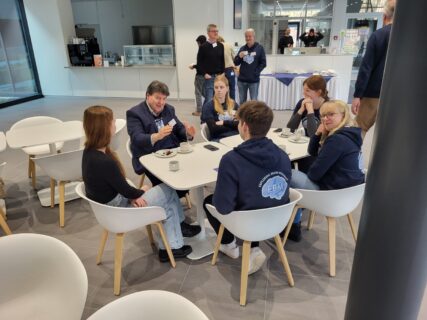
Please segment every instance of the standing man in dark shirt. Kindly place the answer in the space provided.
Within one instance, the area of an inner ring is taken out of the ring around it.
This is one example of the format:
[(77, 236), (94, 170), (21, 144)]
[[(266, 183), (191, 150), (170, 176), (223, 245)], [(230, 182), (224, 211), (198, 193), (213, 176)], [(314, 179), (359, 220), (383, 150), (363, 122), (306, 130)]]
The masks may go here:
[(239, 99), (240, 104), (244, 103), (247, 99), (247, 92), (249, 91), (251, 100), (257, 100), (261, 72), (266, 66), (266, 57), (264, 49), (258, 42), (255, 42), (255, 33), (254, 29), (247, 29), (245, 32), (245, 38), (246, 44), (240, 48), (238, 53), (235, 58), (234, 62), (236, 66), (240, 66), (238, 81)]
[(288, 28), (287, 27), (284, 31), (284, 36), (281, 37), (279, 41), (279, 45), (278, 45), (280, 52), (280, 54), (284, 54), (284, 49), (293, 47), (294, 41), (293, 42), (293, 38), (290, 34), (290, 29)]
[(214, 24), (209, 24), (207, 28), (208, 37), (207, 42), (200, 46), (197, 56), (197, 64), (199, 72), (204, 75), (204, 91), (205, 103), (206, 103), (212, 100), (214, 93), (214, 82), (215, 76), (224, 73), (225, 68), (224, 55), (224, 48), (223, 44), (217, 41), (218, 37), (218, 27)]
[(309, 33), (305, 32), (298, 38), (304, 43), (305, 47), (316, 47), (318, 42), (325, 37), (319, 32), (315, 32), (315, 31), (312, 27), (309, 31)]
[(355, 119), (358, 125), (362, 130), (362, 139), (368, 130), (374, 125), (376, 118), (379, 102), (380, 93), (388, 46), (393, 20), (395, 5), (395, 0), (388, 0), (384, 8), (383, 23), (384, 27), (374, 32), (370, 37), (368, 41), (366, 51), (360, 67), (355, 87), (354, 97), (352, 103), (352, 112), (356, 115)]
[[(199, 116), (201, 115), (202, 107), (203, 87), (205, 79), (204, 78), (204, 74), (201, 73), (197, 64), (193, 64), (188, 67), (191, 69), (196, 69), (195, 81), (194, 82), (195, 89), (196, 107), (196, 111), (191, 114), (194, 116)], [(203, 35), (199, 35), (196, 39), (197, 44), (200, 49), (201, 44), (202, 46), (206, 41), (206, 37)]]

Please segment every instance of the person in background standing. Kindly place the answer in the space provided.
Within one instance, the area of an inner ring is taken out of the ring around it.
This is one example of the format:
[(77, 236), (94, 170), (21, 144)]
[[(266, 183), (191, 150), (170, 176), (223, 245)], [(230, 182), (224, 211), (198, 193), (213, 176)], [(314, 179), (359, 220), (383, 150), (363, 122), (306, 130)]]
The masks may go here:
[[(195, 89), (196, 107), (196, 111), (191, 114), (194, 116), (199, 116), (201, 115), (202, 107), (203, 87), (204, 83), (204, 76), (200, 71), (197, 65), (198, 64), (191, 64), (189, 67), (191, 70), (196, 69), (195, 81), (194, 82)], [(197, 44), (200, 49), (201, 44), (202, 46), (206, 41), (206, 37), (203, 35), (199, 35), (196, 39)]]
[(227, 43), (225, 41), (220, 35), (217, 40), (224, 45), (224, 49), (225, 71), (225, 75), (228, 81), (229, 85), (229, 94), (231, 99), (235, 101), (235, 86), (236, 82), (235, 71), (234, 58), (235, 56), (233, 48)]
[(394, 14), (396, 0), (388, 0), (384, 8), (383, 23), (384, 27), (374, 32), (370, 37), (368, 41), (366, 51), (360, 67), (355, 87), (354, 97), (352, 103), (352, 113), (356, 115), (355, 120), (362, 131), (362, 138), (364, 138), (366, 133), (375, 123), (379, 102), (380, 93), (387, 52)]
[(315, 32), (315, 31), (312, 27), (309, 31), (309, 33), (305, 32), (298, 38), (304, 43), (305, 47), (316, 47), (318, 42), (325, 37), (319, 32)]
[(206, 103), (212, 100), (214, 93), (214, 80), (217, 75), (224, 73), (225, 66), (224, 57), (224, 48), (223, 43), (217, 42), (218, 36), (218, 27), (214, 24), (209, 24), (207, 27), (208, 38), (206, 42), (202, 45), (199, 48), (197, 56), (197, 65), (199, 69), (200, 73), (204, 75), (204, 91), (205, 103)]
[(293, 42), (293, 38), (290, 34), (290, 28), (286, 28), (284, 31), (284, 36), (281, 37), (279, 41), (279, 45), (278, 45), (280, 52), (280, 54), (284, 54), (284, 49), (293, 47), (294, 41)]
[(240, 104), (244, 103), (247, 99), (247, 91), (249, 90), (251, 100), (257, 100), (260, 78), (260, 74), (266, 66), (266, 57), (264, 49), (259, 43), (255, 42), (255, 32), (252, 28), (245, 31), (245, 38), (246, 44), (239, 49), (239, 51), (234, 60), (235, 65), (240, 67), (238, 82), (239, 96)]

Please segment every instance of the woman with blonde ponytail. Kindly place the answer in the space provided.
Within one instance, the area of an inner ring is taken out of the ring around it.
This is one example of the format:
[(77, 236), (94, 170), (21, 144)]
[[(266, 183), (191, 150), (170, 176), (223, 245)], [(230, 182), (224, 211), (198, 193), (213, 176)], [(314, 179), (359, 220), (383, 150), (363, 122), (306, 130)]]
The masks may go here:
[[(122, 207), (134, 207), (157, 206), (164, 207), (167, 219), (162, 222), (175, 258), (183, 258), (192, 252), (192, 248), (184, 244), (180, 225), (180, 221), (184, 219), (182, 207), (175, 191), (163, 183), (151, 188), (145, 185), (138, 189), (128, 184), (125, 177), (125, 171), (118, 157), (109, 147), (112, 137), (115, 133), (115, 124), (112, 109), (102, 106), (91, 106), (84, 111), (83, 125), (86, 137), (85, 148), (82, 160), (82, 173), (87, 197), (97, 202), (111, 206)], [(160, 262), (165, 262), (169, 261), (167, 253), (160, 237), (157, 236)]]
[(292, 175), (291, 186), (295, 188), (321, 190), (341, 189), (357, 185), (364, 182), (363, 164), (361, 150), (362, 142), (361, 129), (354, 126), (354, 123), (350, 116), (349, 108), (345, 102), (338, 100), (332, 100), (324, 103), (320, 109), (321, 122), (315, 134), (310, 140), (308, 152), (316, 158), (306, 174), (299, 171), (293, 171)]
[(225, 137), (238, 134), (237, 126), (239, 122), (235, 119), (234, 115), (238, 107), (237, 103), (229, 97), (229, 86), (227, 78), (223, 75), (218, 75), (214, 81), (214, 96), (212, 100), (204, 105), (202, 109), (201, 121), (206, 123), (209, 129), (210, 135), (212, 140), (218, 140)]

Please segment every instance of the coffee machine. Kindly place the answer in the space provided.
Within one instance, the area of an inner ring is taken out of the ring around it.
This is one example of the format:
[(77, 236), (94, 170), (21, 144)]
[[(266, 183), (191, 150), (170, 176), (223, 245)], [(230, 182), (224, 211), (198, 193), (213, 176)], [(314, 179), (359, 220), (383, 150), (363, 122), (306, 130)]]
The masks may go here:
[(93, 66), (94, 62), (93, 55), (100, 54), (99, 46), (96, 38), (92, 38), (84, 41), (78, 44), (68, 44), (68, 50), (71, 66)]

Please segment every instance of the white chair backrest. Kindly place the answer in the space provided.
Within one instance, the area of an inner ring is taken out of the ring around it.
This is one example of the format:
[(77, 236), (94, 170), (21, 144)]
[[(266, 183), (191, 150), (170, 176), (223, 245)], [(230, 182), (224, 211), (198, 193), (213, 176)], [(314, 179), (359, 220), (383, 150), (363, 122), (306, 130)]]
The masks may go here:
[(207, 316), (195, 305), (187, 299), (177, 294), (171, 292), (158, 290), (148, 290), (131, 294), (116, 300), (108, 304), (93, 314), (88, 320), (105, 320), (110, 319), (133, 320), (150, 320), (154, 319), (159, 320), (182, 319), (191, 320), (209, 320)]
[(201, 135), (204, 140), (204, 141), (209, 142), (211, 138), (210, 134), (209, 129), (206, 123), (202, 123), (204, 124), (201, 124)]
[(164, 209), (160, 207), (145, 207), (141, 208), (125, 207), (114, 207), (98, 203), (86, 197), (84, 182), (80, 182), (76, 187), (76, 193), (82, 198), (88, 201), (92, 209), (99, 224), (109, 231), (116, 233), (124, 233), (152, 223), (166, 219), (166, 215)]
[(26, 118), (19, 121), (15, 123), (11, 126), (10, 130), (17, 129), (25, 127), (37, 126), (38, 125), (54, 123), (58, 123), (62, 122), (62, 121), (56, 118), (45, 116), (36, 116), (34, 117)]
[(35, 158), (34, 160), (38, 166), (42, 168), (48, 176), (58, 181), (68, 181), (77, 180), (82, 177), (82, 158), (84, 149), (56, 154), (43, 157)]
[(133, 156), (130, 146), (131, 143), (130, 138), (129, 138), (126, 143), (126, 149), (127, 153), (132, 160)]
[(4, 132), (0, 131), (0, 152), (5, 150), (7, 145), (6, 140), (6, 138)]
[(126, 126), (126, 120), (124, 119), (117, 119), (115, 120), (116, 130), (115, 135), (113, 136), (110, 144), (110, 148), (115, 151), (117, 151), (120, 147), (121, 143), (124, 139), (125, 134), (127, 134), (127, 131), (125, 130)]
[(365, 183), (353, 187), (335, 190), (324, 190), (326, 191), (311, 190), (297, 189), (303, 196), (302, 200), (299, 201), (298, 205), (308, 209), (325, 216), (334, 217), (338, 217), (346, 215), (352, 212), (357, 207), (361, 200), (362, 200), (365, 188)]
[(4, 162), (0, 164), (0, 179), (3, 175), (3, 172), (6, 165), (6, 162)]
[(88, 279), (84, 266), (73, 250), (64, 243), (52, 237), (32, 233), (28, 234), (15, 234), (0, 238), (0, 281), (1, 285), (0, 296), (0, 319), (38, 319), (55, 320), (59, 319), (70, 320), (81, 319), (87, 295)]
[(214, 206), (207, 205), (209, 212), (215, 217), (232, 233), (239, 238), (248, 241), (262, 241), (273, 237), (277, 235), (282, 231), (288, 223), (293, 210), (297, 202), (301, 200), (302, 196), (297, 190), (290, 189), (290, 203), (276, 207), (255, 210), (241, 211), (234, 211), (226, 215), (223, 215), (218, 212)]

